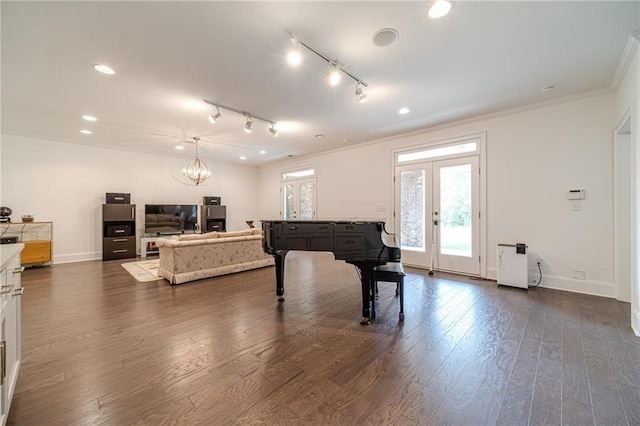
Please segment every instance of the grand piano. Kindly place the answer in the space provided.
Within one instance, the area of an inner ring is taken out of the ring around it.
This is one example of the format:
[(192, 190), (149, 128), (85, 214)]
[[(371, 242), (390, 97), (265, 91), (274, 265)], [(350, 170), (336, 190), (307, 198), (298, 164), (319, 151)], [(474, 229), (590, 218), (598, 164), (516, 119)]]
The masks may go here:
[(263, 238), (263, 248), (265, 252), (274, 256), (276, 271), (276, 294), (280, 302), (284, 301), (284, 268), (286, 255), (290, 250), (332, 252), (337, 260), (342, 260), (355, 266), (360, 270), (362, 294), (362, 325), (370, 324), (375, 317), (375, 301), (371, 299), (375, 292), (372, 286), (371, 274), (374, 267), (391, 262), (400, 262), (400, 248), (395, 234), (386, 233), (384, 221), (318, 220), (262, 220)]

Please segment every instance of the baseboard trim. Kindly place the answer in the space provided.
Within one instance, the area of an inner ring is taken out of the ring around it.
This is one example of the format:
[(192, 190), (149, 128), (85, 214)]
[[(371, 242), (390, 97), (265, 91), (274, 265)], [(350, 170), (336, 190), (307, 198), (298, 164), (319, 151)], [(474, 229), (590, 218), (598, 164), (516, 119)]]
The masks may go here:
[(70, 254), (66, 255), (54, 256), (53, 261), (54, 264), (59, 264), (79, 262), (97, 260), (102, 260), (102, 252), (100, 251), (98, 252), (94, 252), (80, 253)]
[(640, 337), (640, 311), (636, 310), (632, 315), (631, 322), (631, 326), (635, 334), (635, 335)]
[[(616, 298), (616, 288), (615, 284), (611, 282), (607, 282), (591, 280), (578, 280), (567, 277), (548, 275), (543, 275), (542, 280), (539, 286), (545, 288), (567, 291), (572, 292), (592, 295), (610, 298)], [(494, 268), (487, 268), (487, 278), (497, 280), (497, 270)], [(540, 279), (537, 275), (533, 278)]]

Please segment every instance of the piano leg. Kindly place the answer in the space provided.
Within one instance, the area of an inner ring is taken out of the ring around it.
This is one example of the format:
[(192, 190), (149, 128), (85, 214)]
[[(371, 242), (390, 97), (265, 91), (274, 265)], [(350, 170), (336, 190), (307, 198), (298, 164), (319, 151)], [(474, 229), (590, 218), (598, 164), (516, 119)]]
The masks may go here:
[(369, 325), (375, 318), (375, 302), (372, 303), (372, 298), (371, 277), (373, 265), (366, 262), (348, 262), (353, 264), (360, 269), (361, 274), (362, 307), (362, 318), (360, 324), (363, 325)]
[(281, 251), (277, 251), (274, 255), (275, 264), (276, 272), (276, 293), (279, 302), (284, 302), (284, 272), (285, 258), (288, 251), (283, 250)]

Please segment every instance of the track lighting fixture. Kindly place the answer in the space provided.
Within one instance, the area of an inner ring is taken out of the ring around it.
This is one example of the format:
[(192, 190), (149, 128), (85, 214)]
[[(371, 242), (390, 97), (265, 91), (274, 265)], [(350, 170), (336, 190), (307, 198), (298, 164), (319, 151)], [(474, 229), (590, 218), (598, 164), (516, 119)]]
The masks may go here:
[(216, 123), (217, 121), (221, 116), (220, 112), (218, 107), (216, 105), (216, 114), (210, 114), (209, 117), (209, 121), (212, 123)]
[[(329, 64), (329, 69), (324, 73), (330, 85), (334, 86), (339, 84), (343, 72), (361, 86), (368, 87), (367, 83), (344, 68), (341, 62), (322, 53), (312, 47), (292, 34), (289, 35), (293, 45), (287, 56), (288, 62), (292, 65), (296, 66), (301, 63), (300, 46), (302, 46), (323, 59)], [(364, 95), (362, 99), (366, 98), (366, 95), (360, 87), (360, 92)], [(361, 98), (358, 96), (358, 101), (362, 102)]]
[(264, 118), (251, 113), (247, 111), (243, 111), (236, 108), (215, 103), (211, 101), (205, 99), (204, 102), (215, 107), (216, 109), (216, 114), (210, 114), (209, 119), (210, 121), (215, 122), (221, 117), (220, 109), (224, 109), (230, 111), (240, 114), (246, 117), (245, 127), (243, 128), (245, 132), (250, 133), (252, 132), (253, 121), (256, 119), (270, 124), (269, 132), (274, 136), (278, 135), (277, 134), (276, 126), (277, 124), (275, 121)]
[(363, 90), (360, 82), (356, 82), (355, 94), (356, 98), (359, 103), (363, 103), (366, 101), (367, 95)]

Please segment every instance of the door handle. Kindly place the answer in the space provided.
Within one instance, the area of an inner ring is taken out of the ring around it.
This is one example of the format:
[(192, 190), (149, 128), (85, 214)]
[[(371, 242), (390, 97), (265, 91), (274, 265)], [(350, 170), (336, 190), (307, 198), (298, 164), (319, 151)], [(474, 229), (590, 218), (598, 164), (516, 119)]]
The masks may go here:
[(7, 341), (4, 340), (0, 341), (0, 385), (4, 385), (4, 380), (6, 376), (6, 342)]

